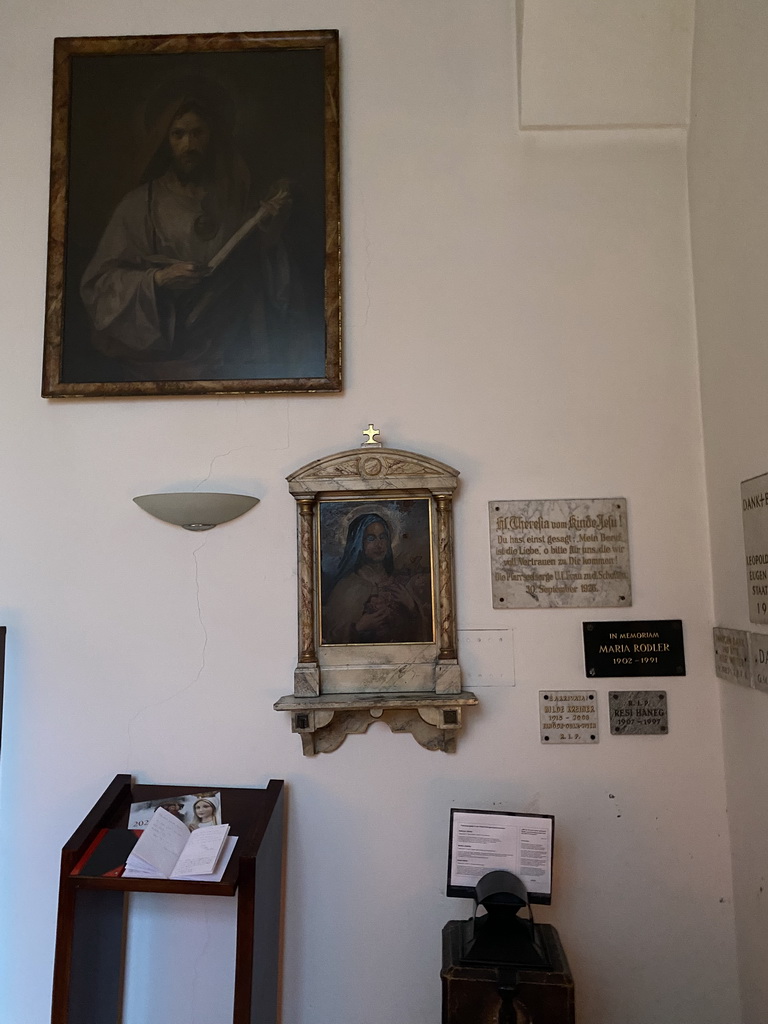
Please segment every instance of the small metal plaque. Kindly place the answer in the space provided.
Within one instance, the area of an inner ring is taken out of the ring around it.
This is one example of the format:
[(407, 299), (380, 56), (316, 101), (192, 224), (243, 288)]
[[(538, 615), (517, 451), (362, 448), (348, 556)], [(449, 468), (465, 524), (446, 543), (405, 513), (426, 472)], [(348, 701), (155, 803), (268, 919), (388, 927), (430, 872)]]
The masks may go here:
[(541, 741), (545, 743), (593, 743), (598, 742), (597, 694), (593, 691), (585, 690), (551, 690), (539, 691), (540, 701), (540, 717)]
[(713, 634), (716, 675), (720, 678), (747, 686), (751, 686), (750, 675), (749, 636), (746, 631), (730, 629), (723, 627), (714, 627)]
[(749, 636), (749, 647), (751, 662), (751, 684), (753, 688), (768, 693), (768, 635), (751, 632)]
[(682, 620), (639, 620), (635, 621), (603, 621), (583, 623), (583, 633), (586, 676), (590, 677), (669, 676), (686, 674)]
[(666, 691), (651, 690), (647, 691), (609, 691), (610, 730), (612, 735), (651, 735), (668, 734), (667, 701)]
[(493, 608), (628, 607), (632, 604), (626, 502), (625, 498), (598, 498), (590, 499), (489, 501)]
[(741, 482), (742, 512), (749, 611), (750, 622), (761, 624), (768, 624), (768, 474), (764, 474)]

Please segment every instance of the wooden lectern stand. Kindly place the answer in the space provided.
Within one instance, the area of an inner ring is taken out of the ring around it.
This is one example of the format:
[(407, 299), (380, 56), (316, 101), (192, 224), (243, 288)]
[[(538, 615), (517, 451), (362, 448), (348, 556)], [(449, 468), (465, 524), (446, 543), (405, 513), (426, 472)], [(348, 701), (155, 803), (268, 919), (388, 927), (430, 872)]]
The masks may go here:
[(132, 785), (131, 776), (118, 774), (62, 850), (53, 986), (52, 1024), (118, 1024), (121, 1016), (126, 898), (128, 892), (238, 896), (237, 911), (233, 1024), (278, 1024), (278, 984), (283, 872), (283, 781), (271, 780), (265, 789), (220, 788), (223, 814), (238, 841), (220, 882), (91, 876), (71, 873), (102, 829), (125, 827), (130, 803), (196, 792), (202, 787)]

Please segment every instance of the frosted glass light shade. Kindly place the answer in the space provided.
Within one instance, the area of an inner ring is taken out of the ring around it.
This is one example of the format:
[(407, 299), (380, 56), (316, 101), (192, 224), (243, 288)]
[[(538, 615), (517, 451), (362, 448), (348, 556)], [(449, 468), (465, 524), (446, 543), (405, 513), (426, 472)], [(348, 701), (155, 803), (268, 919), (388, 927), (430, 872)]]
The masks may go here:
[(239, 517), (257, 504), (259, 499), (250, 495), (240, 494), (208, 492), (174, 492), (143, 495), (133, 498), (136, 504), (150, 514), (164, 521), (194, 531), (204, 531)]

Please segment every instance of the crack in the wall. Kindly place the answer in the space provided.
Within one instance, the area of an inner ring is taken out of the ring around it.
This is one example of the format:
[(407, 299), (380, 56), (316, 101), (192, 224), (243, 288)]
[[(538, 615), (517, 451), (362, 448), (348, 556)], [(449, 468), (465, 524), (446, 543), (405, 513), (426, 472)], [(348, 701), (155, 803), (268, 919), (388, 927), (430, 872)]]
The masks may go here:
[(194, 679), (187, 689), (197, 683), (201, 677), (206, 665), (206, 654), (208, 642), (208, 633), (203, 619), (200, 598), (199, 569), (198, 552), (206, 545), (204, 540), (193, 552), (193, 557), (195, 565), (195, 592), (198, 617), (203, 633), (204, 640), (201, 655), (201, 660), (200, 667)]
[(228, 451), (213, 456), (210, 462), (208, 472), (199, 482), (194, 489), (196, 490), (209, 480), (213, 471), (213, 467), (217, 460), (225, 458), (234, 453), (240, 451), (256, 447), (250, 444), (229, 449)]
[(194, 549), (192, 553), (195, 569), (194, 575), (195, 583), (195, 599), (199, 621), (203, 634), (203, 642), (199, 667), (195, 676), (191, 681), (160, 700), (148, 703), (137, 711), (129, 721), (127, 728), (128, 743), (127, 758), (127, 770), (131, 772), (133, 740), (133, 726), (142, 715), (164, 705), (180, 696), (195, 686), (200, 679), (206, 667), (206, 654), (208, 643), (208, 632), (203, 618), (200, 597), (199, 566), (198, 555), (207, 542), (204, 538), (201, 543)]

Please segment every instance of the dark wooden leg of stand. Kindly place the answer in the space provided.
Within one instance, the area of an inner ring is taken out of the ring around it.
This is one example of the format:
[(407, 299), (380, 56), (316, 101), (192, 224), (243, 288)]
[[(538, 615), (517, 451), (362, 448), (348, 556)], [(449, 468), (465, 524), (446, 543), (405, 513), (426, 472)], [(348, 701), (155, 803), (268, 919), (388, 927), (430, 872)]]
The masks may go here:
[(57, 936), (56, 970), (54, 977), (52, 1024), (118, 1024), (121, 1013), (123, 978), (124, 903), (126, 895), (122, 892), (82, 890), (67, 894), (71, 900), (71, 915), (62, 924), (62, 933)]
[(255, 859), (242, 863), (238, 892), (235, 988), (233, 1024), (279, 1024), (280, 927), (282, 908), (283, 837), (283, 797), (281, 793)]

